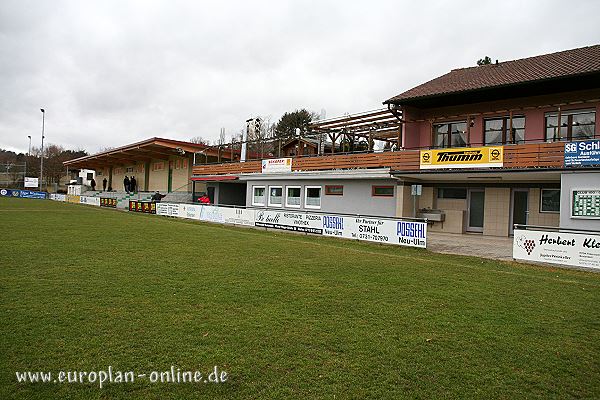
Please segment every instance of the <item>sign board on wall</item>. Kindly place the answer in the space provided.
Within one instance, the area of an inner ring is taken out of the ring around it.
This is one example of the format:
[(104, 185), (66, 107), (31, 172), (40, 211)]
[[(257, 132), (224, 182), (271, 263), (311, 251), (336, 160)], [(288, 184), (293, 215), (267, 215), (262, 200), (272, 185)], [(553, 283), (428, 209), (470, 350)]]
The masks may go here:
[(38, 179), (40, 178), (34, 177), (25, 177), (24, 180), (24, 187), (29, 188), (38, 187)]
[(600, 189), (596, 190), (573, 190), (571, 197), (571, 218), (582, 218), (591, 219), (600, 218)]
[(513, 243), (513, 258), (522, 260), (594, 268), (600, 268), (600, 235), (567, 233), (530, 230), (515, 229)]
[(99, 197), (85, 196), (80, 196), (80, 203), (83, 204), (98, 206), (100, 206), (100, 199)]
[(396, 244), (414, 247), (426, 248), (426, 241), (427, 225), (425, 222), (397, 220), (393, 219), (354, 217), (334, 215), (323, 215), (323, 235), (391, 244)]
[(455, 168), (478, 168), (499, 167), (503, 166), (503, 146), (495, 146), (491, 147), (467, 148), (437, 149), (439, 150), (420, 150), (420, 169), (426, 169)]
[(255, 210), (255, 226), (298, 232), (318, 234), (322, 234), (323, 230), (322, 215), (306, 213), (285, 211), (259, 210)]
[(115, 198), (100, 198), (100, 205), (101, 207), (105, 207), (116, 208), (117, 206), (117, 199)]
[(292, 158), (281, 158), (277, 159), (270, 159), (262, 160), (262, 173), (287, 173), (291, 172), (292, 164)]
[(600, 139), (596, 140), (591, 140), (567, 143), (565, 143), (564, 150), (564, 166), (571, 166), (594, 165), (600, 165)]

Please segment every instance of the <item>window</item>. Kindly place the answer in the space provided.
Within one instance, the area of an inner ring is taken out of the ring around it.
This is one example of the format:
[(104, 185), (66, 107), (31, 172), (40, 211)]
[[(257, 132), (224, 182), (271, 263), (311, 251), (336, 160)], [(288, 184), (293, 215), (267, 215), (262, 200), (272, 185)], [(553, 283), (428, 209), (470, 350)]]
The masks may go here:
[(560, 213), (560, 189), (541, 189), (540, 212), (545, 212)]
[(127, 167), (126, 169), (126, 173), (130, 173), (134, 172), (134, 168), (132, 167)]
[(326, 185), (325, 188), (325, 195), (337, 195), (342, 196), (343, 194), (343, 190), (344, 186), (342, 185)]
[(525, 124), (525, 117), (521, 116), (513, 116), (512, 121), (512, 134), (510, 128), (511, 121), (510, 117), (506, 117), (491, 119), (486, 119), (484, 122), (484, 131), (485, 145), (519, 144), (525, 142), (524, 138)]
[(271, 206), (280, 207), (283, 205), (282, 198), (283, 200), (282, 191), (282, 187), (280, 186), (269, 186), (269, 198), (268, 205)]
[(466, 122), (455, 122), (451, 123), (437, 124), (433, 125), (433, 132), (434, 136), (433, 141), (433, 147), (437, 148), (458, 147), (463, 147), (467, 145)]
[(286, 207), (289, 207), (300, 208), (301, 204), (301, 187), (299, 186), (286, 186)]
[(438, 188), (437, 193), (437, 198), (440, 199), (466, 199), (467, 197), (467, 189), (465, 188)]
[(394, 186), (372, 186), (372, 196), (385, 197), (393, 197), (394, 195)]
[(265, 205), (265, 187), (263, 186), (253, 186), (253, 190), (252, 205), (263, 206)]
[(546, 113), (546, 141), (562, 141), (581, 140), (593, 138), (595, 133), (595, 111), (591, 110), (572, 110), (561, 112), (561, 117), (560, 130), (557, 123), (558, 117), (558, 112)]
[(316, 209), (321, 208), (321, 186), (305, 186), (305, 208), (314, 208)]
[(87, 179), (88, 181), (92, 180), (94, 176), (93, 173), (87, 173)]
[(102, 169), (98, 169), (100, 170), (96, 170), (98, 171), (96, 172), (97, 176), (103, 176), (103, 171)]

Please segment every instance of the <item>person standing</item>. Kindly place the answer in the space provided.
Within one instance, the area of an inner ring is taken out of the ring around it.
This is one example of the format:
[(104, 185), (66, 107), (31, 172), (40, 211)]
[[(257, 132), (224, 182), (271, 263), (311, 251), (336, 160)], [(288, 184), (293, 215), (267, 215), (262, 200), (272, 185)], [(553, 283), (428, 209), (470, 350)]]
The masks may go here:
[(130, 190), (132, 193), (136, 193), (137, 189), (137, 182), (134, 176), (132, 176), (130, 180)]
[(130, 182), (129, 177), (125, 175), (123, 182), (124, 186), (124, 188), (127, 194), (129, 194)]
[(103, 186), (103, 191), (105, 192), (107, 188), (107, 180), (105, 177), (102, 182)]
[(93, 192), (94, 191), (96, 190), (96, 182), (94, 178), (92, 178), (90, 182), (90, 184)]

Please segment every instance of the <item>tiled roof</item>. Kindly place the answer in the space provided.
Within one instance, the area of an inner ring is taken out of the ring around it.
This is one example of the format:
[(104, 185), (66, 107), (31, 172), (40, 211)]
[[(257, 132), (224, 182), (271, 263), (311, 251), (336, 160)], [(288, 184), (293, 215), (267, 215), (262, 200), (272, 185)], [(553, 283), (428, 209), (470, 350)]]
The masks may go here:
[(451, 71), (444, 75), (422, 84), (387, 100), (383, 103), (401, 103), (406, 100), (432, 97), (481, 89), (512, 85), (529, 82), (567, 77), (596, 72), (600, 72), (600, 45), (595, 45), (575, 49), (494, 64), (457, 69)]

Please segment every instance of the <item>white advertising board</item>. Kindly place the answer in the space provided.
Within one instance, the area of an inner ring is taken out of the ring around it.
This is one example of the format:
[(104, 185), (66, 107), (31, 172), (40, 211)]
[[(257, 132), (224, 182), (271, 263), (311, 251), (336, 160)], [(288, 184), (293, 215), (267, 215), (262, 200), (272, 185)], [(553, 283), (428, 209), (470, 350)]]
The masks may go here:
[(40, 178), (35, 177), (24, 177), (24, 187), (29, 188), (39, 187), (38, 180)]
[(262, 173), (287, 173), (291, 172), (292, 164), (292, 158), (281, 158), (277, 159), (270, 159), (262, 160)]
[(50, 195), (50, 199), (56, 201), (60, 201), (65, 202), (66, 200), (66, 195), (64, 194), (51, 193)]
[(522, 260), (540, 262), (600, 269), (600, 234), (569, 233), (528, 230), (515, 229), (513, 243), (513, 258)]
[(168, 216), (177, 217), (181, 216), (180, 215), (180, 206), (182, 206), (178, 203), (167, 203), (168, 212)]
[(376, 218), (354, 217), (331, 215), (325, 215), (322, 217), (323, 225), (323, 235), (376, 242), (414, 247), (426, 248), (427, 224), (423, 222)]
[(255, 222), (255, 210), (251, 210), (238, 208), (220, 207), (223, 218), (224, 223), (229, 224), (248, 226), (254, 226)]
[(199, 220), (200, 218), (200, 210), (202, 206), (201, 205), (187, 204), (180, 204), (179, 212), (179, 216), (182, 218)]
[(169, 214), (169, 207), (168, 203), (157, 203), (156, 206), (156, 213), (157, 215), (168, 216)]
[(98, 197), (84, 196), (80, 196), (80, 204), (85, 204), (89, 205), (100, 206), (100, 198)]
[(322, 234), (322, 216), (317, 214), (304, 213), (291, 211), (259, 210), (255, 210), (255, 226), (292, 231), (317, 234)]

